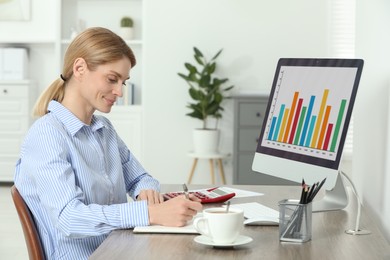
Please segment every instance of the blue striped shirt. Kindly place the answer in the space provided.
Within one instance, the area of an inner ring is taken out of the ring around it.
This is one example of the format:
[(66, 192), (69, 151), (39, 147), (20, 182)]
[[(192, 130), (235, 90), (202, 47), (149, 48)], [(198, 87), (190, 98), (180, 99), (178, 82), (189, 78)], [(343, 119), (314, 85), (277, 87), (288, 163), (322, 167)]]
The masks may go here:
[(159, 183), (147, 173), (116, 133), (111, 123), (103, 116), (93, 116), (91, 125), (86, 125), (76, 117), (67, 109), (56, 101), (51, 101), (48, 107), (49, 113), (37, 120), (29, 130), (21, 148), (21, 154), (16, 166), (15, 177), (15, 184), (31, 210), (34, 216), (47, 259), (87, 259), (92, 252), (99, 246), (112, 230), (149, 225), (147, 201), (137, 201), (128, 203), (126, 193), (134, 199), (142, 189), (150, 189), (159, 190)]

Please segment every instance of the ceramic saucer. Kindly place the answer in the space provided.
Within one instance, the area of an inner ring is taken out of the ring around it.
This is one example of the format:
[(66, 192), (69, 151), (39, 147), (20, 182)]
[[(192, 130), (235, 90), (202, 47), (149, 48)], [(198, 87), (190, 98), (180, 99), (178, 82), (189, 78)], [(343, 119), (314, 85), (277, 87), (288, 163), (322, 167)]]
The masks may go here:
[(213, 246), (216, 247), (230, 247), (242, 245), (249, 243), (254, 240), (251, 237), (240, 235), (233, 243), (229, 244), (222, 244), (214, 243), (209, 237), (202, 235), (194, 237), (194, 241), (200, 244)]

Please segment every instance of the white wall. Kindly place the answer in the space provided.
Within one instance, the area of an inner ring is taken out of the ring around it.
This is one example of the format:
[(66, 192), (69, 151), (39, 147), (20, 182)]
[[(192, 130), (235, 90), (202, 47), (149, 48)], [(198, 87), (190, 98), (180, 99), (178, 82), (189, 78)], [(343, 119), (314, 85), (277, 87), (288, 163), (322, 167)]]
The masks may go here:
[(0, 46), (9, 46), (9, 43), (18, 43), (11, 46), (13, 46), (29, 48), (28, 56), (30, 61), (37, 61), (34, 63), (30, 63), (29, 70), (29, 77), (34, 80), (40, 91), (46, 88), (60, 73), (56, 69), (58, 67), (55, 60), (55, 42), (56, 32), (58, 7), (57, 0), (43, 0), (35, 1), (31, 0), (31, 19), (28, 21), (0, 21)]
[(50, 42), (54, 41), (55, 37), (56, 20), (55, 17), (57, 10), (56, 0), (43, 0), (35, 1), (31, 0), (31, 19), (28, 21), (21, 21), (17, 22), (13, 21), (2, 21), (0, 24), (0, 42), (6, 41), (15, 42)]
[(390, 56), (389, 45), (390, 47), (390, 35), (387, 28), (390, 23), (390, 2), (385, 0), (373, 0), (369, 1), (361, 0), (357, 0), (357, 55), (361, 57), (365, 60), (361, 83), (359, 89), (355, 108), (354, 143), (354, 156), (353, 161), (354, 179), (365, 204), (366, 207), (370, 208), (385, 230), (387, 235), (387, 239), (390, 240), (390, 195), (389, 191), (390, 187), (390, 168), (389, 164), (390, 160), (389, 123), (389, 106), (390, 68), (389, 62)]
[[(144, 164), (149, 171), (163, 183), (184, 183), (187, 179), (192, 161), (186, 154), (192, 149), (192, 129), (201, 126), (201, 122), (187, 116), (186, 104), (190, 101), (187, 91), (187, 84), (177, 76), (177, 72), (184, 72), (184, 62), (193, 60), (193, 46), (199, 47), (205, 54), (210, 56), (216, 53), (220, 48), (224, 49), (218, 61), (220, 75), (229, 78), (231, 83), (235, 85), (235, 91), (252, 89), (269, 91), (277, 61), (281, 57), (322, 57), (327, 55), (327, 1), (316, 1), (306, 0), (290, 1), (248, 0), (244, 1), (232, 0), (163, 0), (144, 0), (145, 16), (145, 51), (144, 56), (145, 82), (142, 94), (145, 114), (145, 157)], [(221, 151), (232, 153), (233, 140), (232, 129), (232, 100), (226, 103), (222, 128)], [(207, 161), (199, 161), (193, 183), (210, 183), (209, 170)], [(224, 164), (228, 183), (232, 182), (231, 158)]]

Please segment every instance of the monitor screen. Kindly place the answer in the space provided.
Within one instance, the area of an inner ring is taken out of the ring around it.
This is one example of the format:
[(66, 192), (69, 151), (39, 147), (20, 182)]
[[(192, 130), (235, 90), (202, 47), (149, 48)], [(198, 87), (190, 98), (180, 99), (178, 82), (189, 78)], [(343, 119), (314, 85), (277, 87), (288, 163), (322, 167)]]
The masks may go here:
[(304, 178), (307, 184), (312, 184), (326, 178), (325, 188), (330, 189), (334, 187), (355, 99), (363, 65), (363, 60), (357, 59), (309, 59), (281, 58), (277, 65), (264, 122), (261, 130), (252, 167), (254, 171), (301, 183)]

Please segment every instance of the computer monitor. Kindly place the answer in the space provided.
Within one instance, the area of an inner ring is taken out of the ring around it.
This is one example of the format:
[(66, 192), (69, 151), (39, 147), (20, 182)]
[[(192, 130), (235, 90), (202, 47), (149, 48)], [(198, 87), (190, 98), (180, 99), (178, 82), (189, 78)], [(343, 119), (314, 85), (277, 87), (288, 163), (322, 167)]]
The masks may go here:
[(342, 179), (339, 172), (339, 166), (362, 70), (364, 61), (360, 59), (338, 59), (282, 58), (278, 62), (266, 112), (252, 166), (253, 171), (301, 183), (303, 178), (307, 184), (311, 185), (326, 178), (323, 189), (327, 190), (323, 200), (313, 202), (313, 211), (337, 210), (346, 207), (348, 199)]

